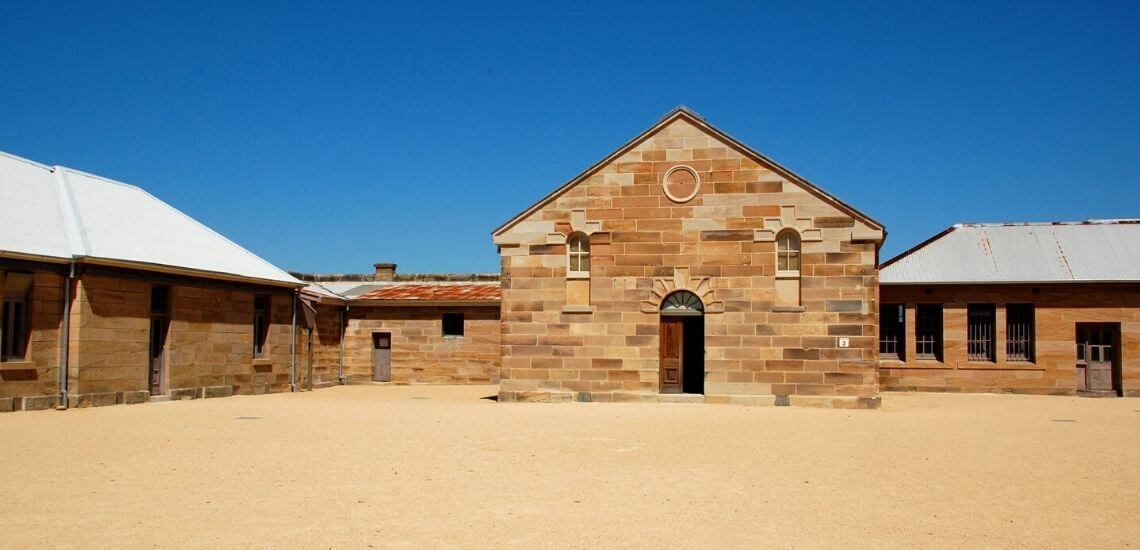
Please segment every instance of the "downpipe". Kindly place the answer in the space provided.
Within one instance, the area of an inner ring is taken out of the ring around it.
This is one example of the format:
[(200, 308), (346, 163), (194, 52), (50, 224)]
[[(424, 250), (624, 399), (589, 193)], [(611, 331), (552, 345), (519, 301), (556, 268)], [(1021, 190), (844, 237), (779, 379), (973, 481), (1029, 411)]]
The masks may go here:
[(64, 291), (60, 343), (61, 347), (60, 362), (58, 374), (59, 388), (59, 401), (55, 410), (67, 410), (69, 406), (69, 388), (68, 379), (70, 332), (70, 318), (72, 299), (72, 285), (76, 278), (77, 267), (76, 262), (72, 261), (69, 266), (69, 271), (64, 283)]
[(290, 392), (297, 392), (296, 378), (297, 378), (296, 360), (297, 330), (297, 308), (298, 292), (295, 291), (292, 302), (291, 338), (290, 359)]

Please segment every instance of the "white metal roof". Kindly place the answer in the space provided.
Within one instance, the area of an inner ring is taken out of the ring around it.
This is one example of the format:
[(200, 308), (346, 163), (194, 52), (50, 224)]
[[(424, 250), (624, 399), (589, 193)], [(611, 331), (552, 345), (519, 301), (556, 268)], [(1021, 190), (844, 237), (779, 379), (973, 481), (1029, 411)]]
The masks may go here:
[(0, 153), (0, 250), (7, 251), (34, 258), (65, 260), (71, 258), (71, 247), (66, 226), (62, 215), (60, 198), (51, 168), (17, 157)]
[(303, 285), (299, 280), (137, 187), (60, 166), (48, 167), (5, 154), (0, 157), (0, 203), (6, 206), (0, 219), (0, 255), (29, 256), (63, 260), (80, 259), (94, 263), (110, 263), (161, 271), (188, 272), (205, 277), (261, 281), (272, 284)]
[(985, 224), (959, 224), (883, 264), (880, 269), (880, 284), (1015, 283), (1082, 282), (1123, 282), (1140, 281), (1140, 220), (1092, 220), (1084, 222)]

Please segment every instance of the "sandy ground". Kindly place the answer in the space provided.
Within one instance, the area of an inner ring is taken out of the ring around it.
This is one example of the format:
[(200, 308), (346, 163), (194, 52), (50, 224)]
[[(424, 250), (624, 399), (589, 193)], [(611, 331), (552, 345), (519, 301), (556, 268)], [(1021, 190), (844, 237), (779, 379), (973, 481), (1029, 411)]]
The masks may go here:
[(919, 547), (1124, 547), (1140, 545), (1140, 400), (978, 395), (886, 394), (882, 411), (854, 411), (682, 404), (499, 404), (487, 399), (494, 387), (409, 387), (351, 386), (312, 392), (0, 415), (0, 547), (60, 547), (295, 547), (314, 548), (532, 546), (553, 547)]

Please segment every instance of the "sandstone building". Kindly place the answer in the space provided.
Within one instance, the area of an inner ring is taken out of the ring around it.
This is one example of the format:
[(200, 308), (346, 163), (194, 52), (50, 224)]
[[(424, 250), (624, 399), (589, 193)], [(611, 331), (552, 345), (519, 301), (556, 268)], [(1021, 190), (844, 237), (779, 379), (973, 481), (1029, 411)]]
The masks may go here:
[(155, 396), (179, 398), (288, 390), (294, 382), (291, 325), (294, 299), (302, 283), (136, 187), (62, 167), (52, 167), (0, 153), (0, 204), (6, 205), (0, 221), (0, 285), (3, 301), (0, 335), (0, 410), (139, 402)]
[(959, 224), (883, 264), (880, 275), (881, 312), (880, 319), (881, 386), (886, 390), (897, 390), (1116, 395), (1140, 396), (1140, 220), (1026, 224)]
[(680, 108), (493, 232), (502, 260), (502, 366), (500, 400), (690, 400), (797, 403), (849, 407), (876, 407), (879, 401), (877, 333), (877, 252), (884, 238), (883, 225), (717, 129), (688, 109)]
[[(500, 350), (499, 283), (496, 274), (447, 275), (397, 274), (395, 263), (377, 263), (375, 275), (324, 275), (294, 274), (311, 283), (303, 292), (320, 298), (316, 313), (318, 332), (313, 361), (319, 373), (327, 373), (336, 367), (341, 383), (388, 382), (400, 384), (491, 384), (499, 382)], [(343, 323), (343, 330), (337, 330), (337, 322)]]

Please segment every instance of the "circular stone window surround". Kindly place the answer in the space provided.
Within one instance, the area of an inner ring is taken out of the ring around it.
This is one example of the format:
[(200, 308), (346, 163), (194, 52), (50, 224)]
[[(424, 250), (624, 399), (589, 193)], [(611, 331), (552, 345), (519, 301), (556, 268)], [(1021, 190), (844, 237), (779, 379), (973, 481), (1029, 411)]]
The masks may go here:
[[(685, 165), (677, 165), (666, 171), (662, 180), (662, 187), (667, 197), (674, 202), (679, 203), (687, 202), (693, 199), (698, 193), (700, 186), (700, 177), (696, 171), (692, 167)], [(671, 189), (671, 178), (678, 176), (685, 177), (677, 172), (684, 172), (691, 176), (693, 180), (693, 186), (692, 191), (684, 195), (675, 194)]]

